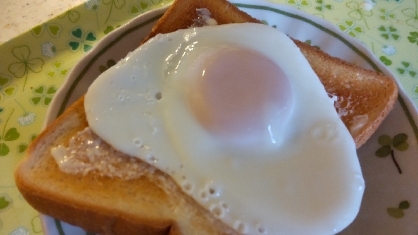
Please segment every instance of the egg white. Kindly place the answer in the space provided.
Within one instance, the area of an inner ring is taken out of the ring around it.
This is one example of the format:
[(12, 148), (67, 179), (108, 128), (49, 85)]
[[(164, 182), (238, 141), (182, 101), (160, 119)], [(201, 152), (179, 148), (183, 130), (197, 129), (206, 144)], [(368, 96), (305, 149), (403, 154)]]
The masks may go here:
[[(323, 86), (297, 47), (287, 36), (275, 29), (259, 24), (246, 23), (188, 29), (164, 35), (158, 35), (130, 54), (123, 60), (103, 74), (90, 86), (85, 98), (87, 120), (93, 131), (118, 150), (148, 162), (169, 174), (184, 190), (204, 207), (211, 211), (225, 223), (246, 234), (333, 234), (340, 231), (353, 221), (358, 212), (364, 189), (364, 183), (353, 139), (335, 111), (332, 100), (328, 96)], [(289, 118), (279, 130), (279, 140), (274, 144), (269, 143), (243, 148), (228, 146), (203, 128), (195, 118), (188, 104), (186, 91), (190, 88), (190, 71), (202, 53), (221, 46), (238, 46), (254, 50), (274, 61), (283, 70), (291, 82), (293, 101)]]

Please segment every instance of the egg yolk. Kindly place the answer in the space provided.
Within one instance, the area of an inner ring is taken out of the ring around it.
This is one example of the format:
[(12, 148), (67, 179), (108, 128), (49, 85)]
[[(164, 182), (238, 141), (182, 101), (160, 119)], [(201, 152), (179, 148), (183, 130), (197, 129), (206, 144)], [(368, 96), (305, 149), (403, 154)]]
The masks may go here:
[(238, 144), (250, 144), (267, 141), (275, 143), (287, 120), (291, 111), (292, 95), (291, 85), (287, 76), (278, 65), (268, 58), (255, 51), (244, 48), (233, 46), (213, 51), (204, 56), (197, 69), (196, 79), (192, 89), (189, 93), (189, 101), (194, 114), (203, 127), (224, 140)]

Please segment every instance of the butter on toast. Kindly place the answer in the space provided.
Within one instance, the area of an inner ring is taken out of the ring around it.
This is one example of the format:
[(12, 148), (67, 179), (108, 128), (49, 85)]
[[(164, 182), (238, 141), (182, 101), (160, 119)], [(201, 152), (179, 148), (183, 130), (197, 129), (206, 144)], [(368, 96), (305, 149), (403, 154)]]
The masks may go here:
[[(88, 127), (84, 112), (83, 97), (68, 109), (35, 140), (27, 151), (27, 156), (16, 169), (15, 175), (16, 183), (23, 196), (34, 208), (43, 213), (81, 227), (88, 231), (104, 234), (139, 234), (172, 234), (204, 234), (239, 234), (221, 222), (182, 191), (166, 174), (139, 160), (120, 153), (115, 153), (110, 146), (104, 144), (101, 148), (112, 153), (110, 157), (103, 156), (99, 161), (105, 165), (111, 165), (118, 172), (129, 172), (133, 169), (138, 169), (135, 174), (118, 176), (106, 174), (96, 169), (83, 174), (69, 174), (61, 171), (51, 154), (51, 147), (61, 145), (68, 146), (71, 138)], [(337, 98), (337, 108), (346, 108), (342, 118), (349, 129), (356, 116), (367, 116), (367, 121), (353, 135), (358, 147), (364, 143), (391, 109), (397, 97), (397, 87), (392, 79), (374, 72), (362, 69), (330, 56), (306, 44), (296, 41), (325, 86), (328, 92)], [(150, 35), (145, 40), (159, 33), (164, 33), (191, 26), (196, 18), (196, 8), (207, 8), (218, 23), (257, 22), (254, 18), (242, 12), (226, 1), (200, 0), (176, 0), (153, 29)], [(112, 156), (119, 159), (115, 165)], [(362, 74), (361, 81), (358, 74)]]

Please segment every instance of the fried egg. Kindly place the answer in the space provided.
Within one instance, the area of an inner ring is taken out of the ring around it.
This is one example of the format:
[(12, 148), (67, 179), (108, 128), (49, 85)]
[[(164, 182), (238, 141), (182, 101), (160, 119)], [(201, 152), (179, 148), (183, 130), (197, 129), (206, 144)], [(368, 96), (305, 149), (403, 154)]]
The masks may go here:
[(335, 234), (350, 224), (358, 213), (364, 189), (364, 182), (356, 153), (355, 143), (336, 111), (322, 84), (296, 45), (282, 32), (261, 24), (245, 23), (186, 29), (154, 37), (97, 78), (90, 87), (85, 97), (86, 116), (91, 129), (104, 140), (120, 151), (148, 162), (171, 176), (183, 190), (216, 217), (239, 232), (245, 234)]

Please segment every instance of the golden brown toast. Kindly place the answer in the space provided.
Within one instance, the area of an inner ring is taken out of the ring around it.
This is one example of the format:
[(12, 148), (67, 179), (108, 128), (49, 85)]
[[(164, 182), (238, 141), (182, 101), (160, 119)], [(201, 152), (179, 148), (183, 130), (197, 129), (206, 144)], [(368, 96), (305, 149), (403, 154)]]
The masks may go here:
[[(101, 161), (102, 165), (94, 170), (78, 174), (69, 174), (61, 171), (51, 155), (51, 147), (61, 145), (68, 146), (71, 138), (88, 126), (84, 112), (83, 97), (67, 109), (60, 117), (44, 130), (28, 149), (26, 157), (17, 168), (15, 174), (16, 183), (24, 198), (36, 209), (43, 213), (81, 227), (89, 231), (102, 234), (237, 234), (237, 232), (225, 225), (183, 192), (169, 176), (144, 162), (115, 151), (105, 143), (100, 148), (109, 153), (91, 164)], [(338, 97), (337, 106), (347, 108), (347, 114), (341, 117), (349, 129), (356, 116), (367, 115), (367, 122), (356, 133), (352, 133), (357, 145), (363, 144), (374, 131), (391, 109), (397, 97), (397, 87), (392, 79), (374, 72), (362, 69), (330, 56), (306, 44), (295, 41), (318, 75), (329, 93)], [(197, 16), (195, 8), (207, 8), (218, 23), (258, 22), (257, 20), (239, 10), (233, 5), (223, 0), (177, 0), (155, 26), (145, 41), (156, 34), (169, 32), (192, 25)], [(108, 172), (121, 172), (120, 176)]]

